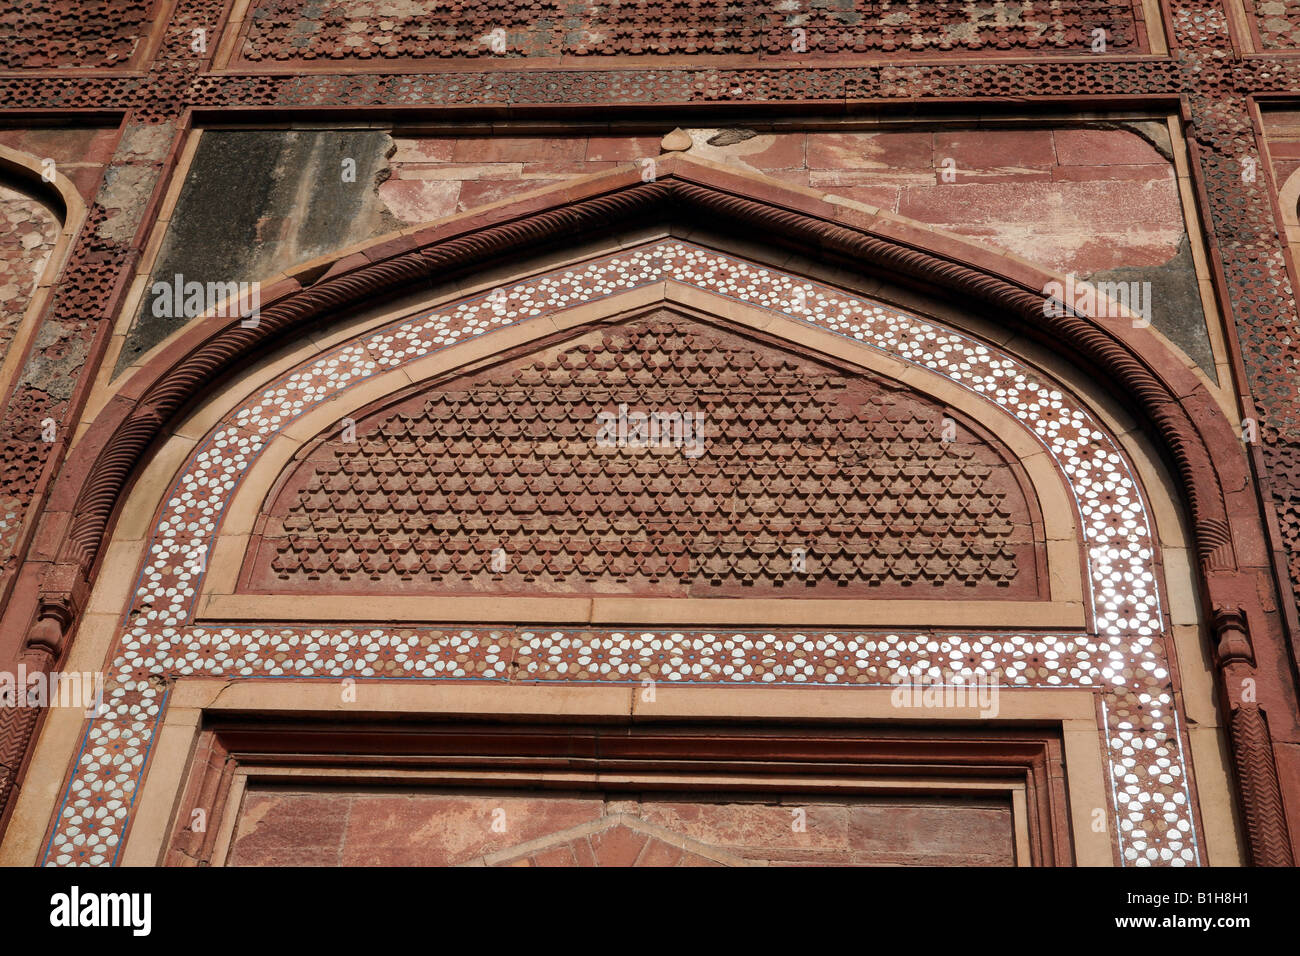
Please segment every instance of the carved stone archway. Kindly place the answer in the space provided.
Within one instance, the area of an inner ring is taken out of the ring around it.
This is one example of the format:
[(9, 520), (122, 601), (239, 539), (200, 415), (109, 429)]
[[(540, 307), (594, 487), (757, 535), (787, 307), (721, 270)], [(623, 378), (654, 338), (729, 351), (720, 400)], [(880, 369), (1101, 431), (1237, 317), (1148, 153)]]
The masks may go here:
[(706, 217), (713, 228), (761, 229), (775, 243), (815, 248), (829, 264), (850, 264), (906, 285), (929, 285), (1019, 325), (1024, 333), (1065, 352), (1087, 371), (1104, 372), (1121, 397), (1138, 410), (1176, 468), (1195, 531), (1203, 589), (1219, 638), (1217, 661), (1225, 703), (1232, 709), (1234, 750), (1255, 862), (1288, 862), (1290, 852), (1266, 727), (1258, 704), (1240, 701), (1233, 688), (1255, 673), (1251, 636), (1280, 645), (1280, 624), (1257, 602), (1256, 571), (1237, 558), (1243, 544), (1259, 540), (1258, 514), (1227, 498), (1222, 489), (1240, 487), (1245, 462), (1221, 450), (1231, 429), (1193, 374), (1159, 350), (1155, 337), (1120, 320), (1044, 314), (1041, 274), (884, 219), (869, 222), (791, 191), (768, 190), (762, 201), (742, 194), (753, 187), (703, 165), (679, 161), (662, 163), (661, 178), (649, 184), (618, 176), (593, 179), (586, 196), (565, 195), (563, 205), (545, 205), (552, 197), (537, 199), (533, 210), (497, 210), (498, 222), (460, 221), (346, 257), (305, 285), (297, 280), (269, 294), (257, 328), (200, 328), (174, 343), (149, 370), (134, 377), (81, 447), (60, 488), (69, 518), (59, 561), (50, 568), (27, 645), (34, 661), (48, 668), (63, 654), (98, 564), (116, 506), (139, 459), (200, 388), (290, 330), (376, 295), (392, 295), (435, 277), (448, 278), (573, 233), (592, 235), (644, 221)]

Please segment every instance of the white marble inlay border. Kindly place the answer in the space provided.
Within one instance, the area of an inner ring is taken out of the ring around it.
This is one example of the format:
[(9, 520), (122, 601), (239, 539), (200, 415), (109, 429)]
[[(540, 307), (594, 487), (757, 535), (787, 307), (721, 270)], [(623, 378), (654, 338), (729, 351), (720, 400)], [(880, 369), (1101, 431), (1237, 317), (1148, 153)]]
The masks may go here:
[[(974, 676), (997, 670), (1010, 686), (1097, 688), (1103, 697), (1113, 800), (1112, 821), (1122, 861), (1138, 865), (1199, 865), (1200, 860), (1180, 735), (1169, 682), (1150, 516), (1133, 471), (1116, 443), (1077, 399), (1013, 356), (951, 328), (819, 283), (680, 241), (662, 240), (508, 286), (506, 307), (481, 295), (400, 320), (309, 359), (233, 411), (211, 430), (180, 471), (151, 538), (134, 598), (149, 607), (126, 621), (107, 665), (111, 680), (107, 715), (89, 722), (46, 851), (47, 864), (115, 864), (166, 698), (157, 676), (506, 680), (511, 659), (519, 662), (524, 680), (627, 681), (644, 677), (707, 684), (888, 684), (893, 674)], [(918, 634), (895, 632), (660, 631), (291, 626), (228, 627), (190, 623), (202, 575), (197, 555), (209, 552), (232, 492), (264, 447), (290, 422), (349, 387), (470, 337), (669, 278), (799, 319), (945, 376), (1018, 419), (1052, 455), (1075, 496), (1087, 551), (1089, 593), (1095, 624), (1094, 634)]]

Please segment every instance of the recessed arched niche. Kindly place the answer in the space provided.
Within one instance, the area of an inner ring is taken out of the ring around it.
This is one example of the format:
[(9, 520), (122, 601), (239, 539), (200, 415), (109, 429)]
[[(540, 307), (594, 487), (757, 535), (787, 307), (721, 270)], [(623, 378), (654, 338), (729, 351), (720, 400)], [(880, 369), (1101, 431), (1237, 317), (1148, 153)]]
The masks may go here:
[[(97, 591), (96, 608), (118, 605), (110, 659), (160, 753), (226, 753), (228, 761), (135, 763), (148, 813), (186, 793), (247, 785), (204, 773), (301, 745), (302, 738), (264, 739), (243, 718), (272, 712), (291, 723), (339, 713), (339, 683), (384, 688), (361, 708), (367, 720), (392, 721), (470, 753), (485, 733), (501, 743), (501, 778), (531, 788), (525, 742), (494, 722), (584, 720), (563, 739), (601, 741), (594, 724), (689, 721), (688, 736), (711, 722), (827, 721), (855, 729), (852, 745), (819, 730), (762, 745), (775, 766), (846, 746), (864, 766), (880, 754), (892, 773), (861, 790), (874, 801), (917, 786), (916, 747), (973, 792), (945, 782), (930, 811), (993, 814), (1006, 859), (1022, 863), (1203, 862), (1187, 736), (1175, 709), (1174, 621), (1196, 634), (1195, 609), (1171, 605), (1168, 566), (1184, 589), (1189, 568), (1175, 500), (1147, 448), (1093, 382), (991, 322), (880, 282), (869, 292), (744, 251), (664, 235), (547, 265), (527, 265), (459, 292), (366, 314), (285, 346), (194, 410), (130, 493), (110, 553), (126, 568)], [(898, 687), (999, 687), (997, 711), (978, 701), (928, 712), (924, 694), (898, 701)], [(206, 716), (198, 739), (141, 675), (161, 670), (176, 680), (176, 698)], [(166, 857), (191, 837), (158, 828), (130, 840), (124, 861)], [(591, 811), (592, 833), (624, 829), (674, 843), (649, 818)], [(235, 810), (202, 858), (251, 860)], [(74, 857), (78, 803), (56, 821), (49, 853)], [(645, 745), (645, 760), (670, 760), (689, 744), (668, 732)], [(430, 807), (443, 805), (446, 771), (425, 768)], [(640, 782), (651, 765), (595, 750)], [(300, 804), (265, 796), (269, 813), (299, 814)], [(711, 785), (736, 769), (718, 754)], [(482, 721), (471, 733), (427, 721)], [(747, 754), (757, 743), (738, 739), (724, 747)], [(113, 728), (89, 723), (90, 744)]]
[[(276, 475), (269, 465), (250, 474), (215, 551), (205, 615), (337, 618), (357, 596), (385, 597), (387, 614), (406, 620), (475, 618), (507, 621), (520, 614), (562, 620), (631, 613), (629, 601), (654, 598), (653, 620), (685, 624), (774, 614), (793, 623), (934, 623), (937, 601), (954, 623), (968, 614), (1020, 612), (1065, 625), (1082, 623), (1079, 547), (1060, 475), (1040, 462), (1021, 463), (1026, 436), (1015, 420), (936, 377), (909, 383), (889, 377), (890, 366), (833, 334), (797, 343), (791, 321), (698, 292), (691, 307), (677, 302), (621, 311), (562, 330), (537, 327), (538, 338), (418, 383), (357, 409), (298, 447)], [(221, 590), (236, 564), (239, 576), (228, 595)], [(256, 512), (242, 505), (266, 493)], [(708, 304), (732, 317), (698, 311)]]

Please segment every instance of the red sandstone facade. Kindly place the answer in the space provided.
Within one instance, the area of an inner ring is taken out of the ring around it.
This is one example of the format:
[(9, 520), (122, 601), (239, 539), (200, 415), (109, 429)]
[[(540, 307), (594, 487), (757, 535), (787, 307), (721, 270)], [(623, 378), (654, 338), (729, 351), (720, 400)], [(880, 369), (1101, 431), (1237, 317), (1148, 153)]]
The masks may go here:
[[(160, 0), (38, 7), (8, 27), (0, 59), (0, 671), (102, 675), (103, 703), (90, 713), (11, 681), (0, 714), (0, 859), (7, 864), (969, 865), (1294, 865), (1300, 834), (1300, 726), (1296, 654), (1300, 535), (1294, 276), (1300, 244), (1296, 46), (1300, 17), (1261, 3), (896, 4), (760, 5), (358, 2), (319, 6), (284, 0)], [(184, 281), (257, 284), (256, 306), (231, 312), (220, 295), (189, 305)]]

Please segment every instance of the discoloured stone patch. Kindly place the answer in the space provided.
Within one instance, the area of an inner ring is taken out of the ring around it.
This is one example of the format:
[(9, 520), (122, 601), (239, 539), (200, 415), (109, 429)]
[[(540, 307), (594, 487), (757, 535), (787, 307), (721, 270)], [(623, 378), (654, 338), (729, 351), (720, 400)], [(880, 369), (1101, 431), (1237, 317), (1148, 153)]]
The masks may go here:
[[(386, 133), (369, 130), (204, 131), (149, 281), (171, 282), (178, 273), (187, 282), (264, 282), (287, 267), (341, 247), (394, 230), (400, 225), (381, 201), (376, 187), (387, 175), (386, 158), (395, 145)], [(180, 327), (182, 320), (153, 316), (151, 295), (144, 296), (118, 361), (118, 371)]]

